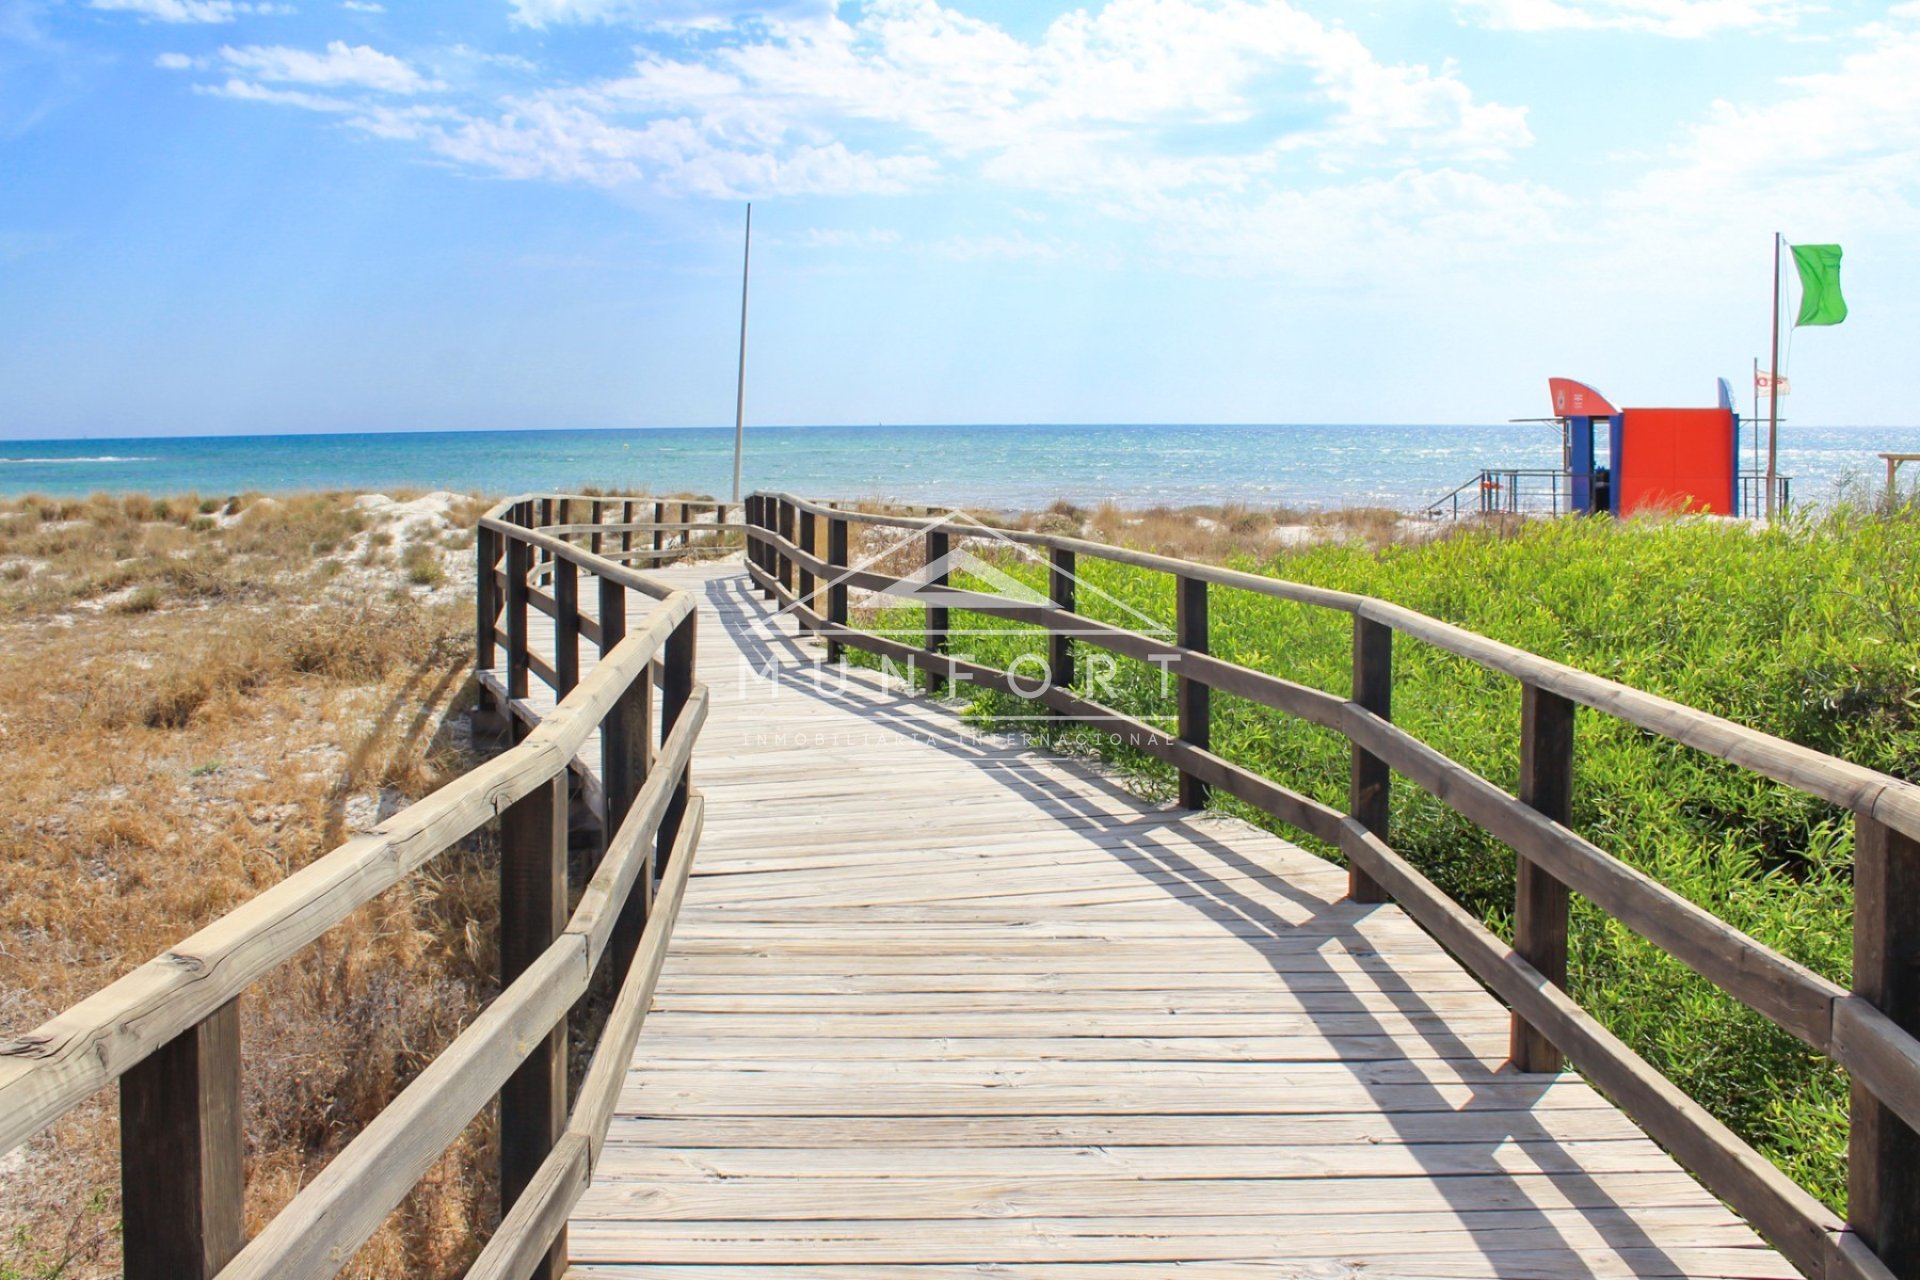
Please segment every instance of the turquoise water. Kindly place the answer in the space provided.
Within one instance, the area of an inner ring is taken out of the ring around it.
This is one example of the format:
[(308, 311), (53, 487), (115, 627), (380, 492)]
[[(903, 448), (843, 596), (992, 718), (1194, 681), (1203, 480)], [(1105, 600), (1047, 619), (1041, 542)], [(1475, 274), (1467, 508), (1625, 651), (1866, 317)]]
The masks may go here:
[[(878, 498), (1007, 509), (1038, 507), (1061, 497), (1085, 506), (1109, 499), (1128, 505), (1242, 502), (1265, 506), (1419, 508), (1488, 467), (1550, 467), (1559, 464), (1559, 436), (1551, 425), (1444, 426), (1031, 426), (983, 426), (748, 428), (744, 484), (828, 498)], [(441, 488), (499, 493), (597, 486), (726, 494), (731, 484), (732, 429), (674, 429), (0, 441), (0, 495), (114, 492), (229, 494), (326, 489)], [(1884, 476), (1877, 450), (1920, 452), (1920, 429), (1787, 428), (1782, 431), (1781, 471), (1796, 476), (1795, 499), (1823, 501), (1844, 476)]]

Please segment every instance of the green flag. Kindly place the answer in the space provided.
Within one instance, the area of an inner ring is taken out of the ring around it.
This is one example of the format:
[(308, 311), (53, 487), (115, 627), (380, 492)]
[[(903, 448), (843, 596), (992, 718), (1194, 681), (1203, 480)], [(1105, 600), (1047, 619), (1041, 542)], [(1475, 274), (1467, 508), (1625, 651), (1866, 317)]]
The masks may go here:
[(1796, 326), (1823, 326), (1840, 324), (1848, 317), (1848, 309), (1841, 292), (1840, 273), (1842, 250), (1839, 245), (1790, 245), (1803, 287), (1802, 302)]

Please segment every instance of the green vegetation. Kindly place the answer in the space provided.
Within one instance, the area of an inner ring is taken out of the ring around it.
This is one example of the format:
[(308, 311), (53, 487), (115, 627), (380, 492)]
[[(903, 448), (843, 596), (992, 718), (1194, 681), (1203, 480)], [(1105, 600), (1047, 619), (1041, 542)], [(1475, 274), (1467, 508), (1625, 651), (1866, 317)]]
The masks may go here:
[[(1836, 511), (1763, 533), (1721, 523), (1546, 522), (1458, 533), (1424, 545), (1322, 545), (1263, 559), (1229, 558), (1236, 567), (1391, 600), (1529, 650), (1907, 779), (1920, 774), (1920, 508), (1884, 515)], [(1579, 714), (1575, 826), (1596, 843), (1767, 944), (1844, 984), (1850, 967), (1851, 826), (1845, 813), (1584, 708)], [(1835, 1067), (1583, 903), (1576, 903), (1571, 984), (1578, 999), (1613, 1031), (1831, 1206), (1845, 1204), (1846, 1079)], [(1518, 780), (1518, 684), (1403, 637), (1396, 644), (1395, 720), (1451, 757), (1510, 790)], [(1222, 657), (1345, 696), (1350, 681), (1351, 629), (1346, 616), (1215, 587), (1211, 599), (1213, 649)], [(1441, 887), (1509, 937), (1513, 854), (1429, 797), (1396, 781), (1392, 842)], [(1214, 749), (1291, 787), (1344, 808), (1349, 754), (1343, 738), (1219, 693), (1214, 696)], [(1138, 628), (1142, 613), (1171, 627), (1174, 599), (1170, 576), (1081, 559), (1081, 612)], [(1092, 695), (1136, 716), (1172, 716), (1173, 700), (1157, 668), (1118, 659), (1114, 679)], [(957, 612), (952, 625), (980, 632), (954, 644), (997, 668), (1045, 648), (1033, 629)], [(1083, 728), (1054, 735), (1062, 749), (1098, 751), (1157, 789), (1171, 784), (1164, 765), (1117, 750)], [(969, 712), (986, 724), (1013, 711), (1009, 698), (979, 692)], [(871, 615), (862, 624), (918, 631), (918, 608)], [(998, 567), (1044, 591), (1043, 567), (1008, 555)]]

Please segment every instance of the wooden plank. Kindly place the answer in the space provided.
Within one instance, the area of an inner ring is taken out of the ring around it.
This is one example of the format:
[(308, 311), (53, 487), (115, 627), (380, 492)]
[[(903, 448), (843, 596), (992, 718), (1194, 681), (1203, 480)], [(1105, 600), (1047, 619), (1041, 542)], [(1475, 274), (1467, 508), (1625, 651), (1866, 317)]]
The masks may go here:
[(573, 1239), (575, 1263), (638, 1257), (661, 1263), (729, 1263), (974, 1262), (986, 1256), (1007, 1264), (1062, 1261), (1182, 1261), (1340, 1252), (1357, 1239), (1367, 1239), (1376, 1251), (1414, 1257), (1453, 1252), (1481, 1255), (1505, 1249), (1558, 1249), (1567, 1257), (1643, 1238), (1650, 1229), (1682, 1233), (1694, 1246), (1745, 1246), (1753, 1234), (1716, 1208), (1567, 1209), (1416, 1213), (1380, 1209), (1337, 1215), (1160, 1218), (1147, 1228), (1135, 1217), (937, 1219), (880, 1223), (838, 1220), (786, 1223), (723, 1221), (655, 1223), (643, 1221), (575, 1219)]
[[(1388, 1280), (1483, 1280), (1490, 1275), (1528, 1280), (1672, 1280), (1712, 1277), (1734, 1280), (1797, 1280), (1799, 1273), (1769, 1252), (1734, 1245), (1714, 1248), (1617, 1246), (1575, 1251), (1562, 1247), (1488, 1250), (1411, 1256), (1378, 1252), (1368, 1241), (1353, 1241), (1318, 1255), (1295, 1253), (1284, 1259), (1256, 1258), (1177, 1262), (1179, 1280), (1283, 1280), (1360, 1275)], [(982, 1269), (968, 1264), (872, 1264), (628, 1265), (596, 1261), (573, 1269), (580, 1280), (980, 1280)], [(1026, 1263), (1019, 1268), (1020, 1280), (1169, 1280), (1169, 1263)]]

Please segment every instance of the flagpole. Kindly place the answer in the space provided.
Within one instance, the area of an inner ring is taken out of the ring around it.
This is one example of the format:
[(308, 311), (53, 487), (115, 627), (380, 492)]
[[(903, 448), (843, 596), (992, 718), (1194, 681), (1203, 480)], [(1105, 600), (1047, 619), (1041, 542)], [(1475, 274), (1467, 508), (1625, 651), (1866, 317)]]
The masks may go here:
[(731, 501), (736, 504), (741, 500), (741, 479), (744, 438), (744, 385), (747, 342), (748, 298), (751, 244), (751, 202), (746, 209), (745, 243), (743, 251), (743, 272), (738, 374), (736, 404), (736, 433), (733, 465)]
[(1769, 524), (1776, 518), (1776, 493), (1778, 422), (1780, 328), (1780, 249), (1783, 236), (1776, 232), (1774, 247), (1773, 274), (1773, 311), (1769, 426), (1765, 510)]

